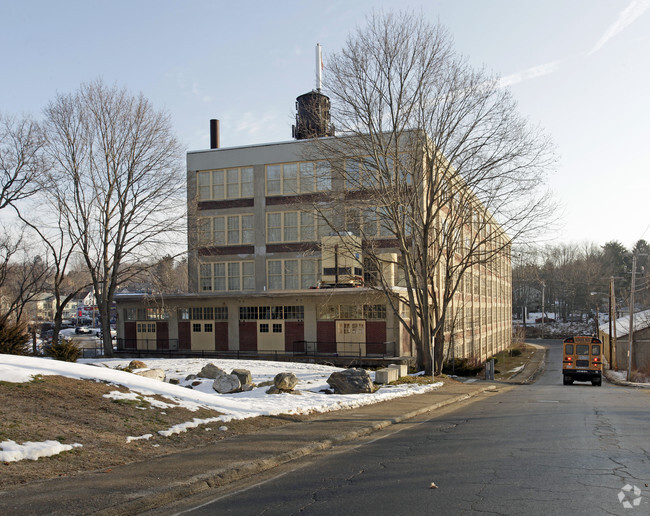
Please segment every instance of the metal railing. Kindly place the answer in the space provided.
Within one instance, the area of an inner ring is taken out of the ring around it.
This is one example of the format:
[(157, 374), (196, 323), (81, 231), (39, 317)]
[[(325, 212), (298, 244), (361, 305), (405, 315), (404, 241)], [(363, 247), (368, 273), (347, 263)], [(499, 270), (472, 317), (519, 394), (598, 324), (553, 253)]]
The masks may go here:
[(345, 343), (314, 341), (293, 341), (291, 350), (202, 350), (180, 349), (178, 339), (129, 339), (117, 338), (117, 344), (116, 353), (140, 357), (153, 356), (176, 357), (174, 356), (195, 357), (251, 358), (260, 357), (278, 358), (289, 357), (327, 357), (358, 358), (362, 357), (373, 358), (392, 358), (397, 356), (396, 351), (397, 347), (394, 342), (357, 342)]

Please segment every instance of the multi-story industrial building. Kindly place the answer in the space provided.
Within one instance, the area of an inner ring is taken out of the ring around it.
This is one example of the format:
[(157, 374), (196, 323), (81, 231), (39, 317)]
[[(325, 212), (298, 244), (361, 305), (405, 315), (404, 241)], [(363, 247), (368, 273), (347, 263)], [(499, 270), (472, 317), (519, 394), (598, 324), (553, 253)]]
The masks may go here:
[[(357, 196), (340, 196), (341, 203), (330, 207), (332, 219), (342, 220), (341, 231), (334, 231), (317, 207), (319, 199), (347, 190), (349, 183), (339, 171), (332, 170), (327, 160), (313, 158), (314, 137), (328, 137), (334, 133), (329, 123), (329, 100), (317, 91), (298, 97), (298, 114), (293, 141), (219, 149), (218, 122), (211, 120), (211, 149), (187, 153), (189, 277), (190, 293), (170, 296), (118, 296), (120, 349), (215, 353), (237, 352), (241, 353), (383, 357), (412, 357), (415, 352), (410, 337), (387, 303), (386, 293), (372, 288), (372, 273), (364, 265), (364, 239), (372, 239), (389, 257), (396, 246), (372, 210), (364, 210), (362, 234), (345, 224), (347, 210), (359, 203)], [(504, 252), (492, 268), (477, 266), (468, 271), (452, 305), (453, 321), (445, 334), (455, 356), (483, 359), (511, 344), (511, 270), (509, 253)], [(401, 288), (399, 268), (396, 262), (386, 274), (396, 289)], [(400, 314), (408, 320), (407, 310), (402, 306)], [(507, 240), (506, 234), (498, 233), (498, 238)]]

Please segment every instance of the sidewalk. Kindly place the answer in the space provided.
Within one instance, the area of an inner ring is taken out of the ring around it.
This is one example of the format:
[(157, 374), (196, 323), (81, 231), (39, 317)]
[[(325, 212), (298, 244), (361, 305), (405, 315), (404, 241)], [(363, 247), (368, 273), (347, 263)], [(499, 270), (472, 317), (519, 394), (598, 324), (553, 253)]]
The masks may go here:
[(545, 363), (547, 352), (547, 348), (543, 346), (531, 343), (526, 343), (526, 345), (536, 348), (536, 350), (533, 355), (524, 366), (522, 370), (516, 373), (507, 380), (506, 383), (519, 384), (521, 385), (533, 383), (543, 372), (545, 368)]
[[(355, 439), (448, 405), (472, 398), (495, 389), (499, 384), (481, 381), (466, 384), (450, 382), (438, 390), (361, 407), (322, 414), (309, 421), (293, 423), (256, 433), (237, 436), (211, 445), (153, 459), (112, 468), (108, 470), (36, 482), (0, 491), (0, 514), (25, 515), (50, 514), (91, 514), (114, 515), (137, 514), (154, 509), (195, 494), (230, 483), (313, 453), (330, 448), (336, 444)], [(544, 364), (545, 349), (541, 349), (530, 362), (512, 383), (529, 383)]]

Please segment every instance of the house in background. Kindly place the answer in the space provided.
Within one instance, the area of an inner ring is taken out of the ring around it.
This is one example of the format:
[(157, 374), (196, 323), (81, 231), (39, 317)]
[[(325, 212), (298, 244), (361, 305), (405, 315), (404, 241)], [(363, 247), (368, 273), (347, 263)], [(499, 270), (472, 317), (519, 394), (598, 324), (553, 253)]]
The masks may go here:
[(56, 308), (56, 299), (54, 294), (44, 292), (36, 295), (27, 303), (26, 310), (32, 319), (42, 321), (52, 321), (53, 319)]
[[(327, 137), (334, 133), (329, 121), (329, 99), (316, 91), (298, 98), (298, 115), (294, 141), (219, 149), (218, 122), (211, 120), (211, 149), (187, 153), (189, 280), (188, 294), (162, 295), (125, 294), (116, 296), (118, 312), (118, 352), (285, 355), (321, 355), (345, 357), (413, 357), (415, 351), (409, 336), (388, 304), (385, 293), (369, 287), (373, 272), (364, 266), (364, 248), (367, 244), (347, 221), (349, 211), (360, 203), (345, 177), (329, 169), (328, 162), (309, 158), (315, 137)], [(447, 332), (447, 341), (454, 344), (453, 356), (485, 359), (511, 344), (511, 266), (509, 253), (504, 253), (492, 269), (477, 266), (468, 272), (455, 300), (457, 317)], [(396, 256), (397, 245), (374, 216), (354, 221), (365, 225), (363, 235), (388, 256)], [(314, 203), (322, 196), (335, 195), (342, 200), (331, 217), (339, 219), (342, 231), (334, 231), (314, 209)], [(385, 273), (392, 281), (393, 289), (404, 289), (398, 265), (393, 262)], [(406, 305), (399, 310), (405, 320), (410, 318)], [(359, 157), (351, 157), (350, 161), (359, 162)]]
[[(610, 336), (609, 322), (599, 326), (599, 337), (603, 343), (605, 357), (613, 369), (627, 370), (628, 364), (629, 337), (630, 321), (629, 315), (616, 319), (612, 327), (615, 339)], [(633, 324), (632, 370), (640, 370), (650, 374), (650, 310), (634, 313)]]

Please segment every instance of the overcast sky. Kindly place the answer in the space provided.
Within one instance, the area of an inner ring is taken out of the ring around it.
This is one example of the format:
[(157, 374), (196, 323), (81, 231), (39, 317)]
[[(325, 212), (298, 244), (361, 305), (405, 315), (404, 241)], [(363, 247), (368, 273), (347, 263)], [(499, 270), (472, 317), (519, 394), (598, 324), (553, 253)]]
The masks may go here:
[(432, 23), (438, 21), (451, 30), (457, 50), (468, 56), (471, 62), (501, 76), (518, 101), (521, 113), (550, 133), (558, 146), (560, 161), (551, 178), (551, 186), (564, 208), (560, 225), (548, 229), (555, 242), (605, 242), (616, 239), (629, 248), (640, 238), (650, 238), (650, 0), (432, 0), (425, 2), (406, 0), (251, 1), (185, 0), (38, 1), (26, 0), (0, 3), (0, 46), (1, 50), (0, 111), (41, 117), (42, 108), (58, 93), (74, 92), (80, 84), (100, 77), (148, 97), (156, 107), (170, 112), (178, 137), (190, 151), (209, 147), (209, 118), (221, 119), (221, 147), (290, 140), (296, 96), (314, 89), (314, 44), (322, 44), (325, 67), (328, 53), (339, 50), (350, 32), (374, 9), (414, 9)]

